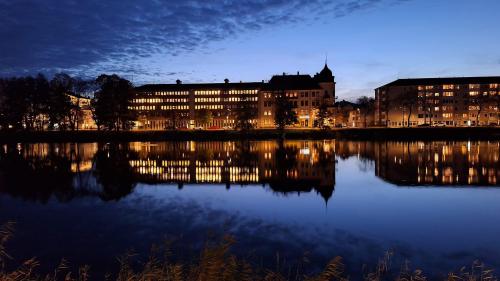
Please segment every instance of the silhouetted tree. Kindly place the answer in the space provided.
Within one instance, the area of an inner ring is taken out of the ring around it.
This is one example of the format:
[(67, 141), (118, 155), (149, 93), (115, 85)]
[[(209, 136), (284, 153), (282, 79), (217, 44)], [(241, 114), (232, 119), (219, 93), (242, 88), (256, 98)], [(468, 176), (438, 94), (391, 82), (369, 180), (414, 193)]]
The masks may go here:
[(102, 74), (95, 81), (100, 85), (100, 89), (96, 92), (92, 101), (94, 119), (99, 129), (103, 127), (109, 130), (126, 130), (131, 128), (135, 119), (135, 114), (129, 107), (134, 96), (134, 89), (131, 82), (116, 75), (106, 75)]
[(8, 128), (8, 126), (6, 118), (6, 110), (5, 106), (6, 100), (6, 93), (5, 91), (6, 83), (5, 79), (1, 79), (0, 77), (0, 129), (4, 129)]
[(26, 128), (27, 130), (42, 129), (45, 121), (44, 114), (47, 110), (46, 106), (48, 101), (49, 91), (48, 82), (44, 76), (40, 74), (35, 78), (31, 77), (12, 78), (3, 80), (2, 116), (2, 123), (5, 128), (11, 127), (18, 130)]
[(314, 122), (315, 127), (323, 129), (327, 129), (329, 128), (326, 123), (329, 118), (328, 106), (324, 100), (323, 99), (318, 109), (318, 112), (315, 117), (315, 124)]
[(43, 130), (47, 123), (47, 113), (51, 110), (47, 107), (50, 103), (50, 88), (48, 80), (42, 74), (38, 74), (35, 78), (28, 77), (26, 80), (25, 89), (27, 106), (27, 113), (24, 118), (25, 122), (24, 123), (27, 128), (31, 130), (34, 129)]
[(130, 160), (138, 157), (134, 152), (130, 151), (127, 144), (111, 144), (99, 148), (95, 155), (93, 160), (95, 168), (93, 172), (97, 182), (101, 185), (102, 189), (100, 196), (103, 200), (117, 200), (131, 193), (137, 183), (133, 169), (130, 165)]
[(196, 110), (195, 118), (196, 122), (204, 126), (208, 125), (212, 120), (213, 119), (212, 114), (213, 113), (209, 110), (204, 108), (197, 111)]
[(63, 202), (68, 201), (75, 196), (75, 190), (73, 184), (73, 175), (71, 171), (71, 162), (67, 155), (57, 152), (56, 145), (52, 144), (47, 145), (46, 152), (41, 154), (30, 145), (23, 145), (22, 150), (18, 150), (17, 145), (7, 145), (5, 149), (0, 151), (0, 192), (9, 194), (14, 197), (18, 197), (24, 200), (31, 200), (45, 203), (54, 197)]
[(293, 170), (297, 167), (297, 161), (298, 149), (294, 147), (290, 146), (290, 147), (285, 146), (284, 142), (281, 138), (278, 142), (278, 145), (275, 151), (275, 163), (276, 171), (278, 179), (283, 181), (288, 178), (288, 173)]
[(274, 96), (275, 97), (274, 101), (275, 109), (274, 122), (276, 126), (279, 130), (283, 130), (287, 126), (295, 124), (298, 121), (296, 112), (293, 109), (293, 104), (285, 95), (284, 91)]
[(256, 119), (257, 115), (257, 110), (248, 99), (246, 95), (241, 97), (236, 109), (235, 114), (236, 112), (235, 128), (242, 131), (247, 131), (253, 129), (256, 124), (252, 121)]
[(164, 129), (169, 129), (173, 130), (177, 129), (181, 113), (176, 110), (171, 110), (167, 112), (166, 117), (168, 118), (169, 122), (167, 125), (168, 126)]
[(49, 118), (49, 128), (54, 128), (57, 126), (60, 130), (64, 130), (70, 126), (71, 112), (76, 105), (72, 104), (70, 97), (68, 95), (72, 93), (74, 82), (73, 78), (64, 73), (56, 74), (50, 82), (50, 94), (48, 103), (47, 108), (47, 114)]
[[(368, 115), (373, 114), (375, 109), (375, 99), (370, 97), (363, 96), (359, 98), (358, 97), (357, 104), (358, 105), (363, 119), (364, 127), (368, 127), (367, 120)], [(409, 120), (410, 117), (408, 117), (408, 124), (410, 119)], [(409, 116), (411, 115), (411, 109), (410, 112)], [(412, 108), (415, 105), (411, 105)]]

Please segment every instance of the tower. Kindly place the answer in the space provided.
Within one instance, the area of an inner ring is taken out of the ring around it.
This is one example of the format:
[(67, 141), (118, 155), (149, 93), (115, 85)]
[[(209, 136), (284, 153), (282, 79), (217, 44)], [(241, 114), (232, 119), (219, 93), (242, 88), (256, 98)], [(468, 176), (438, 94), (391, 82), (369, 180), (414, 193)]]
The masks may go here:
[(323, 98), (327, 103), (329, 105), (333, 106), (333, 105), (335, 101), (335, 84), (336, 86), (335, 77), (332, 72), (329, 68), (326, 61), (323, 69), (313, 77), (315, 80), (323, 90), (322, 96)]

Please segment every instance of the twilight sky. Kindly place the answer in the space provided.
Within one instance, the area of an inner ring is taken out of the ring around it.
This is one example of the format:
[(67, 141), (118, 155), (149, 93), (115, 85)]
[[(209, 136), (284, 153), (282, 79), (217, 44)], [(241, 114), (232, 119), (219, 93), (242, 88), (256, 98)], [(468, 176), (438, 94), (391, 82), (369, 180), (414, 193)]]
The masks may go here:
[(254, 81), (269, 80), (274, 73), (313, 73), (320, 71), (328, 53), (328, 64), (336, 76), (339, 99), (351, 99), (363, 95), (373, 95), (373, 88), (398, 78), (415, 77), (493, 75), (500, 75), (500, 1), (496, 0), (220, 0), (143, 0), (0, 0), (0, 76), (35, 74), (41, 72), (49, 76), (56, 72), (62, 71), (79, 76), (92, 77), (102, 73), (116, 73), (130, 79), (137, 85), (148, 83), (171, 83), (178, 79), (188, 82), (221, 82), (225, 78), (235, 81)]

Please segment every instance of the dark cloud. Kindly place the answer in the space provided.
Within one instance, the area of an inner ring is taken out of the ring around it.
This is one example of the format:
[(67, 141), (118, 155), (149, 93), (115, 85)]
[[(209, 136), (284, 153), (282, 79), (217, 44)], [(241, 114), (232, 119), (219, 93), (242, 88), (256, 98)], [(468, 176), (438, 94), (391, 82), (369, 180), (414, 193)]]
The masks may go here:
[(89, 0), (85, 1), (69, 0), (65, 1), (51, 0), (0, 0), (0, 75), (64, 71), (81, 74), (92, 72), (116, 72), (132, 74), (137, 73), (147, 76), (161, 75), (157, 69), (152, 69), (137, 62), (154, 54), (173, 56), (201, 49), (211, 42), (237, 37), (248, 30), (259, 30), (271, 25), (298, 23), (322, 13), (328, 12), (337, 17), (348, 15), (358, 10), (370, 7), (380, 2), (398, 2), (402, 0), (241, 0), (210, 1), (194, 0), (152, 0), (139, 2), (132, 0)]

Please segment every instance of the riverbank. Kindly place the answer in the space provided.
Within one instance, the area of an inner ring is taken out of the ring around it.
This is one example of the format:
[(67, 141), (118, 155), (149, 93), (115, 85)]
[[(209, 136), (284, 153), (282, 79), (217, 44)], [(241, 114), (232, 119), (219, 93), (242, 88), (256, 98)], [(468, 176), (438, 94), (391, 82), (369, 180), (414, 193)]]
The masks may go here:
[(224, 130), (190, 130), (168, 131), (124, 131), (120, 132), (100, 131), (42, 131), (0, 132), (0, 143), (17, 142), (94, 142), (123, 141), (158, 141), (193, 140), (197, 141), (220, 140), (237, 140), (244, 139), (248, 140), (287, 139), (309, 139), (313, 140), (322, 139), (367, 140), (444, 140), (448, 139), (459, 140), (500, 140), (500, 127), (471, 127), (447, 128), (443, 127), (437, 128), (432, 128), (347, 128), (327, 130), (311, 129), (289, 129), (282, 132), (277, 130), (261, 129), (244, 132)]

